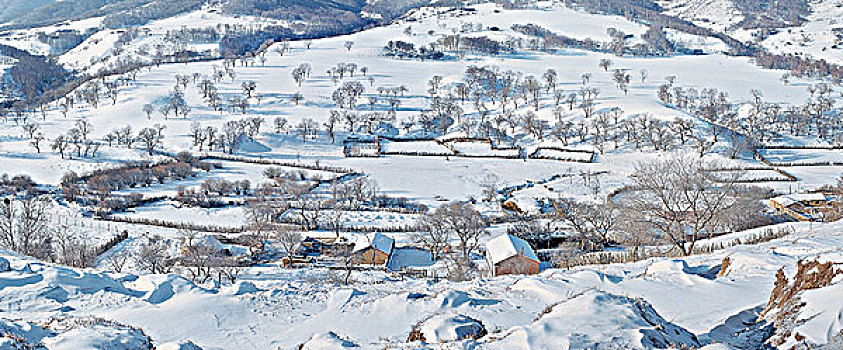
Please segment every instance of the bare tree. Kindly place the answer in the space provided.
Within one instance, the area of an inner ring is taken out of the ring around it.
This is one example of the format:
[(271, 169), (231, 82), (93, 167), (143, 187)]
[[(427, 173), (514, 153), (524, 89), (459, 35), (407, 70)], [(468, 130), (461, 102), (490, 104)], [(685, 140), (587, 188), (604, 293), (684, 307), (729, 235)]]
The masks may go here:
[(124, 249), (118, 249), (107, 254), (104, 258), (106, 263), (112, 271), (119, 273), (123, 272), (123, 271), (135, 257), (132, 252)]
[(31, 145), (36, 149), (37, 153), (41, 153), (41, 144), (45, 139), (44, 135), (40, 132), (39, 132), (33, 136), (30, 142)]
[(148, 155), (152, 156), (155, 148), (160, 145), (163, 138), (163, 136), (158, 129), (149, 127), (140, 130), (138, 134), (138, 138), (143, 145), (145, 149), (148, 153)]
[(457, 280), (465, 280), (471, 278), (473, 272), (476, 268), (470, 257), (479, 247), (481, 238), (487, 235), (485, 218), (469, 203), (453, 202), (441, 206), (421, 219), (425, 226), (431, 231), (426, 244), (430, 246), (439, 245), (439, 241), (445, 240), (446, 242), (452, 238), (457, 241), (455, 254), (448, 254), (447, 259), (450, 278)]
[(69, 144), (64, 135), (58, 135), (54, 140), (51, 146), (52, 149), (60, 153), (62, 160), (65, 156), (65, 152), (69, 146)]
[(413, 235), (413, 239), (423, 247), (431, 252), (431, 259), (435, 261), (442, 257), (446, 251), (452, 238), (452, 232), (446, 229), (444, 219), (439, 215), (435, 213), (431, 213), (420, 217), (418, 224), (420, 230)]
[(590, 241), (592, 237), (592, 230), (586, 217), (588, 213), (588, 204), (578, 202), (572, 199), (565, 198), (561, 198), (552, 202), (554, 207), (554, 214), (552, 218), (555, 222), (565, 224), (576, 232), (580, 240), (580, 249), (594, 248), (589, 246)]
[(180, 250), (181, 254), (179, 260), (181, 264), (186, 270), (190, 279), (196, 283), (204, 283), (208, 281), (212, 278), (217, 267), (222, 266), (221, 262), (222, 254), (217, 248), (211, 245), (207, 239), (200, 239), (197, 232), (189, 230), (183, 230), (182, 246)]
[(291, 95), (290, 99), (294, 104), (298, 106), (304, 99), (303, 95), (299, 92), (297, 92), (292, 95)]
[(486, 202), (490, 202), (494, 199), (497, 194), (498, 189), (500, 185), (500, 181), (498, 177), (491, 173), (487, 173), (480, 182), (480, 185), (482, 189), (483, 197)]
[(279, 224), (272, 227), (272, 233), (277, 243), (279, 244), (290, 259), (298, 252), (302, 245), (303, 239), (301, 233), (296, 226)]
[(594, 113), (596, 107), (594, 102), (600, 92), (597, 88), (585, 88), (580, 90), (581, 103), (580, 106), (586, 118), (590, 118)]
[(51, 214), (52, 202), (46, 195), (36, 197), (28, 197), (20, 199), (4, 198), (0, 202), (0, 245), (13, 251), (41, 259), (51, 259), (52, 251), (50, 240), (52, 233), (52, 225), (49, 219)]
[(31, 122), (27, 123), (22, 127), (24, 131), (28, 136), (30, 139), (34, 138), (35, 134), (40, 130), (40, 126), (38, 123), (34, 122)]
[(342, 246), (342, 250), (339, 257), (339, 262), (340, 268), (344, 271), (343, 284), (347, 285), (351, 283), (351, 277), (352, 273), (356, 267), (360, 264), (360, 256), (353, 253), (353, 245), (349, 244), (345, 244)]
[(165, 239), (157, 236), (147, 238), (146, 242), (142, 243), (137, 254), (137, 262), (138, 266), (154, 274), (161, 274), (170, 273), (173, 268), (173, 263), (169, 253), (170, 248)]
[(608, 71), (608, 70), (613, 64), (613, 62), (609, 59), (601, 59), (598, 65), (599, 67), (604, 69), (604, 71)]
[(704, 235), (713, 235), (724, 229), (725, 218), (740, 197), (736, 184), (742, 173), (738, 171), (726, 173), (716, 179), (708, 172), (712, 169), (723, 168), (713, 161), (707, 161), (692, 154), (673, 154), (657, 160), (643, 162), (638, 165), (633, 176), (633, 190), (623, 198), (629, 221), (636, 222), (645, 227), (644, 233), (652, 234), (671, 243), (684, 255), (689, 255), (693, 250), (698, 238)]
[(246, 97), (247, 98), (251, 98), (253, 93), (257, 89), (257, 85), (255, 81), (246, 81), (242, 83), (242, 88)]
[(249, 226), (248, 243), (250, 254), (253, 258), (257, 258), (265, 254), (267, 242), (271, 238), (273, 226), (279, 213), (279, 209), (274, 201), (267, 197), (256, 196), (255, 199), (247, 200), (245, 211)]
[(81, 119), (76, 121), (76, 129), (78, 129), (80, 134), (82, 138), (82, 140), (87, 140), (88, 135), (90, 134), (93, 128), (93, 125), (86, 119)]
[(555, 69), (548, 69), (542, 76), (545, 81), (547, 90), (547, 92), (556, 91), (556, 87), (558, 79), (558, 75)]
[(53, 251), (52, 259), (57, 262), (70, 266), (82, 268), (86, 267), (90, 267), (95, 263), (97, 256), (96, 250), (89, 239), (78, 233), (78, 231), (68, 225), (61, 225), (54, 230), (50, 238)]
[(590, 73), (583, 73), (581, 76), (583, 86), (584, 85), (586, 85), (591, 79), (593, 75)]

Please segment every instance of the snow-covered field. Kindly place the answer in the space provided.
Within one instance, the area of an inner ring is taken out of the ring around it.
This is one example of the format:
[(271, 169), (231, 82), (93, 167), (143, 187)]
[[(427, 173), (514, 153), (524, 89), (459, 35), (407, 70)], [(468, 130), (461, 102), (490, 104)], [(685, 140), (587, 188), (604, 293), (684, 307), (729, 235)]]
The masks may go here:
[(791, 165), (795, 166), (804, 165), (818, 164), (832, 165), (836, 164), (838, 165), (843, 164), (843, 150), (839, 149), (830, 149), (826, 150), (822, 149), (771, 149), (769, 150), (764, 150), (762, 154), (769, 161), (774, 165), (787, 166)]
[(809, 56), (819, 59), (823, 59), (836, 64), (843, 64), (843, 33), (840, 28), (843, 28), (843, 24), (839, 21), (843, 13), (843, 2), (836, 0), (831, 1), (811, 2), (812, 12), (802, 26), (781, 29), (778, 33), (765, 39), (762, 43), (765, 47), (778, 52)]
[[(797, 81), (785, 86), (779, 80), (780, 72), (757, 68), (749, 59), (718, 55), (647, 58), (615, 57), (584, 51), (573, 54), (554, 55), (525, 52), (521, 55), (499, 57), (475, 56), (456, 61), (412, 61), (391, 59), (380, 55), (386, 41), (395, 38), (423, 44), (436, 38), (423, 33), (430, 31), (447, 33), (461, 23), (473, 21), (500, 28), (494, 35), (520, 35), (508, 29), (512, 23), (536, 23), (560, 30), (583, 23), (614, 23), (618, 18), (586, 14), (557, 6), (541, 10), (519, 10), (517, 16), (492, 5), (481, 5), (473, 14), (456, 18), (424, 17), (411, 25), (415, 34), (408, 36), (402, 32), (409, 25), (395, 24), (341, 37), (316, 40), (310, 50), (294, 42), (291, 53), (280, 56), (270, 48), (265, 65), (236, 66), (236, 79), (226, 79), (216, 84), (222, 97), (240, 94), (242, 81), (256, 81), (261, 101), (253, 101), (245, 116), (236, 111), (213, 112), (202, 100), (197, 87), (192, 84), (185, 90), (185, 97), (192, 110), (187, 118), (165, 118), (155, 111), (148, 120), (141, 109), (147, 103), (157, 104), (173, 89), (175, 75), (211, 74), (222, 62), (163, 65), (142, 70), (131, 85), (121, 88), (115, 104), (106, 99), (96, 108), (85, 104), (70, 111), (65, 119), (57, 108), (47, 111), (46, 120), (38, 121), (45, 136), (50, 139), (71, 127), (77, 119), (85, 118), (94, 125), (91, 135), (98, 138), (126, 125), (132, 125), (135, 130), (155, 124), (166, 124), (164, 148), (173, 151), (193, 148), (188, 136), (191, 123), (197, 120), (206, 126), (220, 127), (224, 122), (243, 117), (264, 118), (264, 132), (256, 138), (258, 146), (240, 150), (246, 156), (314, 161), (351, 168), (371, 174), (384, 191), (427, 201), (435, 195), (456, 199), (479, 195), (479, 191), (474, 183), (485, 172), (495, 173), (507, 184), (518, 183), (524, 176), (539, 177), (559, 172), (553, 168), (570, 166), (541, 161), (404, 158), (392, 157), (364, 159), (342, 158), (340, 145), (331, 143), (323, 137), (304, 143), (294, 135), (269, 132), (276, 117), (285, 117), (291, 126), (308, 117), (323, 123), (333, 103), (329, 97), (336, 87), (324, 72), (341, 61), (368, 67), (373, 84), (360, 74), (346, 80), (361, 81), (366, 89), (363, 96), (377, 96), (376, 87), (406, 85), (410, 91), (403, 99), (397, 114), (399, 122), (427, 107), (426, 81), (437, 74), (446, 82), (460, 80), (467, 66), (494, 66), (540, 76), (546, 68), (558, 70), (561, 90), (576, 92), (582, 85), (580, 76), (584, 73), (594, 74), (589, 86), (600, 89), (597, 110), (621, 107), (628, 116), (648, 112), (658, 119), (689, 118), (685, 113), (665, 107), (657, 100), (656, 91), (663, 76), (676, 76), (683, 87), (705, 88), (715, 86), (739, 100), (749, 98), (750, 87), (759, 87), (770, 101), (800, 103), (808, 96), (804, 84)], [(116, 150), (104, 147), (96, 159), (75, 159), (71, 162), (60, 161), (54, 152), (37, 153), (22, 137), (21, 127), (9, 122), (1, 129), (4, 171), (11, 173), (29, 172), (36, 181), (55, 184), (63, 172), (91, 170)], [(632, 71), (649, 70), (650, 82), (633, 82), (628, 97), (616, 89), (610, 74), (597, 67), (601, 58), (612, 58), (615, 67)], [(313, 74), (299, 89), (290, 76), (290, 71), (304, 61), (312, 64)], [(385, 150), (432, 152), (434, 147), (386, 143)], [(612, 157), (601, 158), (596, 165), (583, 165), (599, 170), (613, 171), (618, 167)], [(472, 146), (461, 151), (478, 155), (496, 154), (510, 156), (514, 152), (483, 150)], [(300, 92), (305, 100), (300, 106), (287, 100), (295, 92)], [(553, 120), (548, 107), (537, 112), (542, 119)], [(141, 152), (131, 157), (120, 150), (121, 160), (145, 158)], [(576, 108), (564, 118), (575, 121), (582, 117)], [(636, 36), (635, 24), (616, 27)], [(346, 40), (356, 43), (351, 51), (343, 46)], [(378, 103), (374, 109), (384, 111), (387, 107)], [(559, 23), (550, 20), (557, 17), (567, 19)], [(75, 54), (69, 53), (61, 59), (71, 59)], [(425, 174), (430, 176), (407, 176), (411, 174)], [(550, 104), (549, 97), (542, 104)], [(587, 35), (598, 36), (596, 31)]]

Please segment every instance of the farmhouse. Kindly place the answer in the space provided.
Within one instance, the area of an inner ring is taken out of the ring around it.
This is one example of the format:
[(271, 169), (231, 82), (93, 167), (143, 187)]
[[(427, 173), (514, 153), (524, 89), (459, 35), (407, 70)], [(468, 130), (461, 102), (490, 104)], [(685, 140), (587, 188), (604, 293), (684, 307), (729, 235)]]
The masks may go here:
[(388, 263), (393, 251), (394, 245), (394, 240), (391, 238), (381, 233), (374, 233), (367, 235), (356, 242), (352, 254), (358, 257), (361, 264), (380, 265), (385, 265)]
[(540, 261), (528, 242), (512, 235), (506, 234), (497, 237), (486, 243), (486, 258), (489, 265), (489, 271), (492, 276), (497, 276), (509, 274), (537, 274), (539, 271)]
[(780, 196), (770, 199), (770, 205), (781, 213), (789, 216), (795, 220), (800, 221), (817, 221), (821, 220), (823, 211), (828, 208), (830, 201), (823, 193), (803, 193), (801, 194), (792, 194)]

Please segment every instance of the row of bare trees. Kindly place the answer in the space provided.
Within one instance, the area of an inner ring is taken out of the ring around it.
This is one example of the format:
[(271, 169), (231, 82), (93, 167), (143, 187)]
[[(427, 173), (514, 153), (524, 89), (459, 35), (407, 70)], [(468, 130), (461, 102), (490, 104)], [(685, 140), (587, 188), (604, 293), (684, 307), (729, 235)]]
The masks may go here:
[(88, 267), (92, 265), (97, 256), (97, 248), (72, 228), (67, 225), (56, 225), (54, 221), (54, 207), (52, 198), (45, 195), (37, 196), (28, 195), (20, 197), (4, 197), (0, 203), (0, 246), (15, 252), (47, 261), (56, 262), (77, 267)]
[[(598, 251), (610, 246), (624, 245), (630, 248), (643, 245), (670, 245), (682, 255), (691, 254), (699, 240), (766, 224), (758, 190), (740, 185), (738, 179), (744, 174), (740, 171), (731, 172), (726, 176), (713, 176), (710, 171), (723, 166), (717, 162), (688, 153), (673, 153), (654, 160), (641, 162), (636, 168), (629, 189), (603, 202), (587, 202), (562, 198), (553, 200), (551, 214), (538, 218), (521, 218), (511, 226), (510, 232), (535, 243), (555, 237), (565, 237), (576, 242), (575, 250), (581, 254), (591, 251)], [(478, 253), (480, 239), (487, 234), (487, 221), (471, 204), (454, 202), (440, 207), (422, 216), (419, 221), (419, 231), (414, 236), (416, 242), (430, 251), (434, 260), (442, 259), (448, 268), (449, 277), (460, 280), (470, 278), (476, 269), (471, 260), (472, 254)]]

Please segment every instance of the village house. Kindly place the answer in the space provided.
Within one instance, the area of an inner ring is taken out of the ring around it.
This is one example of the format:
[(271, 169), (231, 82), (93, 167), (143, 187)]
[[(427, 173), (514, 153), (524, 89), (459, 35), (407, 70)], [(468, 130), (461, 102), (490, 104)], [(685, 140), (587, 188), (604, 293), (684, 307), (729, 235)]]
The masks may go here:
[(788, 216), (798, 221), (822, 221), (824, 211), (829, 208), (830, 202), (829, 198), (821, 193), (803, 193), (799, 194), (792, 194), (779, 196), (769, 200), (769, 204), (780, 213)]
[(537, 274), (540, 270), (540, 263), (539, 259), (528, 242), (513, 235), (506, 234), (497, 237), (491, 240), (486, 243), (486, 257), (489, 267), (489, 271), (492, 276), (497, 276), (509, 274)]
[(356, 242), (352, 254), (358, 257), (359, 264), (376, 265), (386, 265), (389, 261), (394, 248), (394, 240), (391, 238), (379, 232), (367, 235)]

